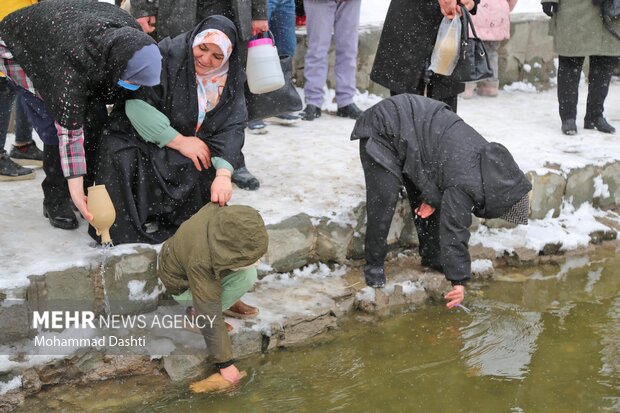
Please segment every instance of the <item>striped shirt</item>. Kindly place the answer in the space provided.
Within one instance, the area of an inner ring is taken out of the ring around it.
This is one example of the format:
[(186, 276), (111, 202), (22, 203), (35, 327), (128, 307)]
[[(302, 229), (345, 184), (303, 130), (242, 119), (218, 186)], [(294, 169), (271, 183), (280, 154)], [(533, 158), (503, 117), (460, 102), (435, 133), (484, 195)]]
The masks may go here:
[[(55, 122), (59, 143), (62, 170), (65, 177), (69, 178), (82, 176), (86, 174), (86, 161), (84, 147), (84, 133), (82, 128), (70, 130)], [(4, 42), (0, 38), (0, 75), (8, 78), (17, 86), (36, 96), (41, 99), (40, 95), (36, 91), (32, 82), (23, 69), (14, 59), (13, 55)]]

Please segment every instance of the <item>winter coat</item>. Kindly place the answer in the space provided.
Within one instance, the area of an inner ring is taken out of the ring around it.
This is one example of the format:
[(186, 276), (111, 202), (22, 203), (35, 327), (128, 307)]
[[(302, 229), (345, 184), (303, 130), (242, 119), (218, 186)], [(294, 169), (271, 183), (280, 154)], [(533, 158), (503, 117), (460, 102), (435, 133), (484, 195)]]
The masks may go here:
[[(600, 6), (593, 5), (591, 0), (558, 0), (558, 11), (551, 19), (549, 23), (549, 34), (554, 37), (554, 48), (559, 55), (568, 57), (587, 56), (620, 56), (620, 41), (611, 34), (604, 25)], [(620, 19), (613, 23), (616, 32), (620, 33)]]
[(502, 41), (510, 38), (510, 11), (515, 7), (517, 0), (482, 0), (477, 8), (477, 13), (471, 17), (478, 36), (478, 37), (486, 41)]
[[(175, 36), (180, 33), (192, 30), (196, 23), (198, 3), (206, 0), (131, 0), (131, 14), (137, 18), (148, 16), (157, 16), (156, 26), (158, 38), (162, 39), (168, 36)], [(267, 0), (219, 0), (230, 3), (235, 24), (238, 29), (240, 39), (246, 41), (252, 36), (251, 20), (267, 20)]]
[(11, 13), (0, 24), (0, 35), (30, 79), (56, 121), (67, 129), (77, 129), (83, 126), (88, 101), (98, 101), (104, 103), (113, 103), (124, 98), (126, 92), (117, 83), (126, 67), (128, 61), (136, 51), (147, 45), (155, 43), (140, 27), (130, 15), (111, 4), (80, 0), (49, 0)]
[[(238, 164), (244, 133), (244, 125), (247, 115), (243, 85), (245, 80), (237, 48), (238, 41), (234, 24), (224, 16), (213, 16), (204, 20), (191, 32), (161, 41), (159, 46), (163, 59), (160, 85), (153, 87), (142, 87), (133, 97), (145, 100), (169, 118), (172, 127), (184, 136), (197, 136), (209, 146), (212, 156), (221, 157), (234, 166)], [(118, 104), (114, 109), (99, 150), (96, 182), (106, 184), (113, 202), (122, 213), (117, 213), (117, 220), (110, 232), (114, 243), (144, 242), (159, 243), (166, 239), (186, 220), (210, 200), (210, 187), (215, 175), (214, 167), (198, 172), (191, 160), (175, 150), (144, 141), (135, 130), (125, 114), (124, 104)], [(207, 113), (197, 133), (195, 129), (198, 122), (198, 102), (192, 45), (195, 35), (208, 28), (214, 28), (223, 31), (230, 39), (234, 48), (229, 61), (228, 78), (220, 99), (216, 107)], [(146, 233), (144, 225), (149, 220), (159, 221), (159, 231)]]
[(6, 17), (9, 14), (15, 11), (37, 3), (37, 0), (3, 0), (0, 4), (0, 21)]
[[(428, 67), (439, 27), (443, 17), (437, 0), (392, 0), (385, 19), (372, 70), (370, 76), (371, 80), (397, 93), (414, 93), (425, 75)], [(432, 74), (429, 83), (433, 88), (433, 97), (437, 99), (453, 97), (464, 90), (464, 84), (454, 81), (449, 77)]]
[(440, 215), (440, 242), (441, 262), (444, 273), (449, 280), (460, 281), (469, 277), (471, 262), (468, 250), (469, 230), (471, 223), (471, 213), (483, 218), (498, 218), (532, 189), (531, 185), (506, 148), (496, 143), (490, 143), (468, 125), (445, 104), (428, 98), (411, 94), (403, 94), (384, 100), (366, 111), (356, 123), (350, 139), (368, 139), (365, 150), (375, 161), (400, 179), (410, 181), (421, 193), (421, 199), (435, 208)]
[(268, 237), (263, 220), (257, 211), (247, 206), (237, 205), (222, 207), (216, 204), (208, 204), (199, 211), (181, 226), (171, 239), (165, 242), (158, 257), (158, 275), (170, 294), (181, 294), (187, 287), (187, 279), (193, 296), (193, 303), (199, 313), (212, 319), (216, 316), (212, 329), (208, 327), (202, 330), (207, 346), (208, 353), (218, 363), (227, 362), (233, 358), (231, 342), (226, 330), (221, 304), (221, 282), (232, 270), (253, 264), (267, 252)]

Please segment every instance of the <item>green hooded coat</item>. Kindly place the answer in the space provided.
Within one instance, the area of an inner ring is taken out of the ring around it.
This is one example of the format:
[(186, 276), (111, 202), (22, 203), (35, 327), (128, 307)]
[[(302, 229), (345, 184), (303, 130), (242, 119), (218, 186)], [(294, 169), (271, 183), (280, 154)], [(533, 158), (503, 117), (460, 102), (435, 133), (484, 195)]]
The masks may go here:
[(180, 294), (189, 287), (192, 293), (194, 305), (200, 314), (211, 317), (216, 316), (213, 328), (206, 326), (202, 331), (209, 354), (217, 364), (229, 361), (233, 358), (230, 338), (226, 331), (221, 305), (221, 280), (230, 274), (231, 270), (251, 265), (266, 253), (268, 244), (268, 237), (264, 223), (258, 211), (248, 206), (237, 205), (221, 207), (210, 202), (179, 227), (175, 235), (165, 242), (159, 255), (158, 266), (158, 275), (170, 294)]

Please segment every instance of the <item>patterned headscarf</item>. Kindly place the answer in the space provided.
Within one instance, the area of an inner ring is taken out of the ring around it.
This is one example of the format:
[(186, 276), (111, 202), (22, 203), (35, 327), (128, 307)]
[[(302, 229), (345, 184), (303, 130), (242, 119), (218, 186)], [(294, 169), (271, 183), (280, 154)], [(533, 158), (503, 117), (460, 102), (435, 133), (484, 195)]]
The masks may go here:
[(220, 66), (203, 75), (196, 74), (198, 102), (198, 120), (196, 130), (198, 130), (204, 120), (206, 113), (213, 109), (218, 103), (227, 80), (227, 75), (229, 64), (228, 60), (232, 52), (232, 44), (229, 38), (222, 31), (215, 29), (207, 29), (197, 34), (192, 45), (192, 48), (201, 44), (210, 43), (218, 45), (222, 51), (224, 57)]
[(507, 211), (502, 215), (501, 214), (500, 218), (512, 223), (520, 225), (528, 225), (529, 207), (529, 198), (527, 193)]

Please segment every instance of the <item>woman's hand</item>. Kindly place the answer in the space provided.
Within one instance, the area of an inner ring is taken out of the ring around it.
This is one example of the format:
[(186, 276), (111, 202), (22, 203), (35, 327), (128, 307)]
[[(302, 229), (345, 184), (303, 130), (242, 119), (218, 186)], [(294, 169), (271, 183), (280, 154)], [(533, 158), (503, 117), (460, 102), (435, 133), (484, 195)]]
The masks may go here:
[(81, 177), (69, 178), (67, 181), (70, 194), (73, 202), (78, 209), (81, 214), (88, 222), (92, 222), (94, 216), (88, 211), (87, 204), (87, 198), (84, 192), (83, 185), (83, 177), (79, 176)]
[(232, 191), (231, 172), (224, 168), (222, 168), (217, 170), (216, 177), (211, 186), (211, 202), (217, 203), (221, 206), (224, 206), (228, 203), (232, 196)]
[[(441, 10), (441, 13), (446, 17), (451, 20), (452, 19), (456, 16), (457, 10), (458, 8), (460, 12), (460, 8), (457, 7), (457, 1), (455, 0), (438, 0), (439, 5)], [(464, 0), (467, 1), (472, 1), (473, 3), (473, 0)]]
[(426, 203), (422, 202), (420, 206), (414, 210), (415, 213), (422, 218), (425, 219), (432, 215), (435, 211), (435, 208)]
[(141, 27), (145, 33), (151, 33), (155, 30), (156, 22), (156, 16), (144, 16), (146, 17), (137, 18), (136, 20), (137, 22)]
[(228, 381), (233, 384), (237, 383), (243, 376), (242, 375), (239, 371), (234, 364), (222, 369), (220, 369), (220, 373), (222, 377)]
[(211, 154), (207, 144), (206, 144), (200, 139), (196, 137), (189, 137), (178, 134), (167, 146), (178, 151), (187, 158), (191, 159), (198, 171), (202, 171), (202, 166), (207, 169), (211, 167)]
[(269, 29), (268, 24), (268, 20), (253, 20), (251, 24), (252, 30), (252, 36), (253, 36), (259, 33), (268, 31)]
[(457, 305), (461, 304), (464, 299), (465, 293), (465, 287), (462, 285), (455, 285), (449, 293), (445, 294), (444, 298), (449, 301), (446, 307), (451, 308)]
[[(468, 11), (472, 10), (475, 6), (476, 5), (475, 0), (461, 0), (460, 2)], [(456, 12), (460, 15), (458, 16), (462, 15), (462, 12), (460, 6), (457, 6), (456, 8)]]

